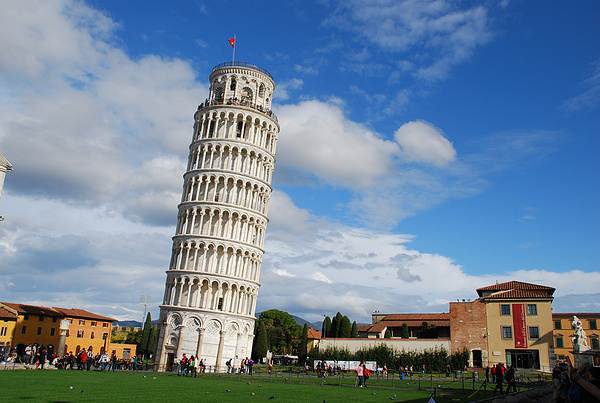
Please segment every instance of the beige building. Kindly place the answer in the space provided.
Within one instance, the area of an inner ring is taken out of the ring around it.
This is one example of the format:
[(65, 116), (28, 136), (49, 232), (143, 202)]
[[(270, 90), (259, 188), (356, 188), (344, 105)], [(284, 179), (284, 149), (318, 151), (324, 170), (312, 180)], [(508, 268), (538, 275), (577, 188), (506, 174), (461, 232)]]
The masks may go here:
[(480, 298), (473, 303), (480, 302), (484, 304), (487, 330), (486, 338), (488, 355), (483, 365), (494, 365), (498, 363), (513, 364), (518, 368), (529, 368), (538, 369), (548, 372), (554, 367), (554, 361), (549, 357), (553, 356), (552, 302), (555, 288), (516, 281), (512, 281), (476, 289)]

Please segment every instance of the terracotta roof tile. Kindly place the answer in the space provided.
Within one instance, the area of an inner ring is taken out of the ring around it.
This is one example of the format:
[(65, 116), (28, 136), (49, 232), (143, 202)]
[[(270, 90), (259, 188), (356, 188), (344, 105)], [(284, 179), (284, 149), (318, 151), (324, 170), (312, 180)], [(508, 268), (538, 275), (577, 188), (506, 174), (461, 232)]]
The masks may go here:
[(320, 340), (322, 337), (322, 332), (313, 330), (314, 329), (310, 328), (308, 330), (308, 339), (316, 340)]
[(536, 299), (543, 298), (545, 299), (552, 298), (552, 294), (546, 290), (508, 290), (494, 293), (481, 297), (481, 299)]
[(58, 317), (63, 316), (61, 313), (56, 311), (48, 307), (29, 305), (24, 304), (1, 302), (5, 305), (16, 310), (20, 314), (33, 314), (49, 316), (54, 316)]
[(64, 316), (69, 317), (89, 319), (94, 319), (103, 321), (107, 321), (114, 322), (116, 319), (95, 314), (82, 309), (75, 309), (71, 308), (71, 309), (66, 308), (52, 307), (57, 311), (61, 312)]
[(17, 320), (17, 315), (3, 307), (0, 307), (0, 319), (5, 320)]
[(545, 286), (528, 283), (516, 281), (510, 281), (489, 286), (478, 288), (477, 292), (481, 295), (483, 291), (492, 291), (515, 290), (543, 290), (550, 291), (554, 292), (555, 288)]

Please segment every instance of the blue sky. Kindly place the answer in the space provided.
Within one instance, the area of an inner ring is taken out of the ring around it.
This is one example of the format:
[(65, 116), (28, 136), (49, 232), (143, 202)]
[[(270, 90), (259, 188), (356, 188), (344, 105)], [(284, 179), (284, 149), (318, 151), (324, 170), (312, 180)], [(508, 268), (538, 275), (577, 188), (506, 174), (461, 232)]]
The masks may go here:
[(0, 204), (0, 290), (1, 300), (56, 306), (74, 306), (122, 319), (141, 319), (140, 294), (152, 295), (151, 313), (156, 317), (162, 296), (195, 110), (208, 94), (208, 75), (214, 66), (232, 59), (231, 37), (237, 35), (236, 59), (262, 66), (274, 76), (277, 85), (273, 108), (281, 125), (257, 311), (278, 308), (314, 321), (339, 311), (360, 322), (369, 322), (371, 312), (443, 312), (454, 298), (476, 298), (475, 288), (514, 279), (556, 287), (554, 306), (556, 312), (600, 312), (600, 240), (598, 136), (600, 95), (600, 4), (583, 3), (506, 1), (461, 2), (439, 1), (205, 1), (14, 1), (0, 4), (0, 152), (12, 163)]

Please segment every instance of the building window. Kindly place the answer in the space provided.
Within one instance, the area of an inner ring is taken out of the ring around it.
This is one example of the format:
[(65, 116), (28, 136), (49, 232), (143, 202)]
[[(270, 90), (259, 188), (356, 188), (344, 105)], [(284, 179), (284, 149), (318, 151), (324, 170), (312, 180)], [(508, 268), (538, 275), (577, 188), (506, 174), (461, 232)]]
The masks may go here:
[(25, 325), (23, 325), (21, 330), (21, 334), (26, 334), (27, 326)]
[(50, 336), (54, 336), (55, 334), (55, 332), (56, 328), (51, 328), (50, 331)]
[(85, 325), (85, 320), (79, 320), (79, 325)]
[(56, 323), (58, 318), (57, 317), (53, 317), (52, 319), (52, 323)]
[(66, 337), (70, 337), (70, 330), (67, 330), (66, 333)]
[(104, 324), (103, 322), (103, 327), (108, 327), (109, 324), (105, 322)]
[(93, 339), (95, 338), (95, 334), (94, 331), (92, 331), (90, 336), (92, 340)]
[(510, 326), (503, 326), (502, 329), (502, 338), (505, 339), (512, 339), (512, 327)]
[(562, 329), (562, 325), (561, 320), (554, 320), (554, 329), (560, 330)]
[(82, 330), (78, 330), (77, 335), (78, 338), (83, 338), (84, 336), (84, 331)]
[(600, 350), (600, 339), (597, 337), (591, 337), (591, 346), (593, 350)]
[(506, 315), (510, 316), (511, 314), (510, 305), (506, 304), (502, 304), (500, 305), (501, 311), (501, 315)]
[(563, 337), (560, 335), (556, 337), (556, 348), (564, 348), (564, 344)]
[(102, 338), (104, 340), (108, 339), (108, 333), (103, 333)]
[(43, 315), (39, 315), (39, 320), (41, 323), (44, 319), (44, 316)]
[(97, 322), (96, 321), (92, 321), (91, 324), (92, 327), (96, 327), (97, 326)]
[(532, 339), (539, 339), (539, 327), (535, 326), (531, 326), (530, 328), (529, 326), (529, 338)]
[(597, 330), (597, 324), (596, 319), (590, 319), (589, 322), (589, 329), (592, 330)]
[(0, 331), (0, 336), (6, 336), (7, 332), (7, 327), (2, 327), (2, 329)]
[(41, 335), (42, 333), (42, 327), (38, 327), (37, 330), (37, 335)]
[(28, 314), (24, 314), (24, 320), (28, 320), (29, 319), (29, 315)]
[(527, 304), (527, 315), (536, 316), (537, 316), (537, 304)]

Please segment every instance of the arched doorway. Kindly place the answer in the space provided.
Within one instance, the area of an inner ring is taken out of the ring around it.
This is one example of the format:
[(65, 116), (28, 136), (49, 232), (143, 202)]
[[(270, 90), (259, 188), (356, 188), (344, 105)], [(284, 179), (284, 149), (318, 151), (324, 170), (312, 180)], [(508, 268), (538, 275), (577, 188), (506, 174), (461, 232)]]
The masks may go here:
[(473, 367), (478, 368), (483, 368), (482, 351), (480, 350), (472, 350), (472, 359)]

